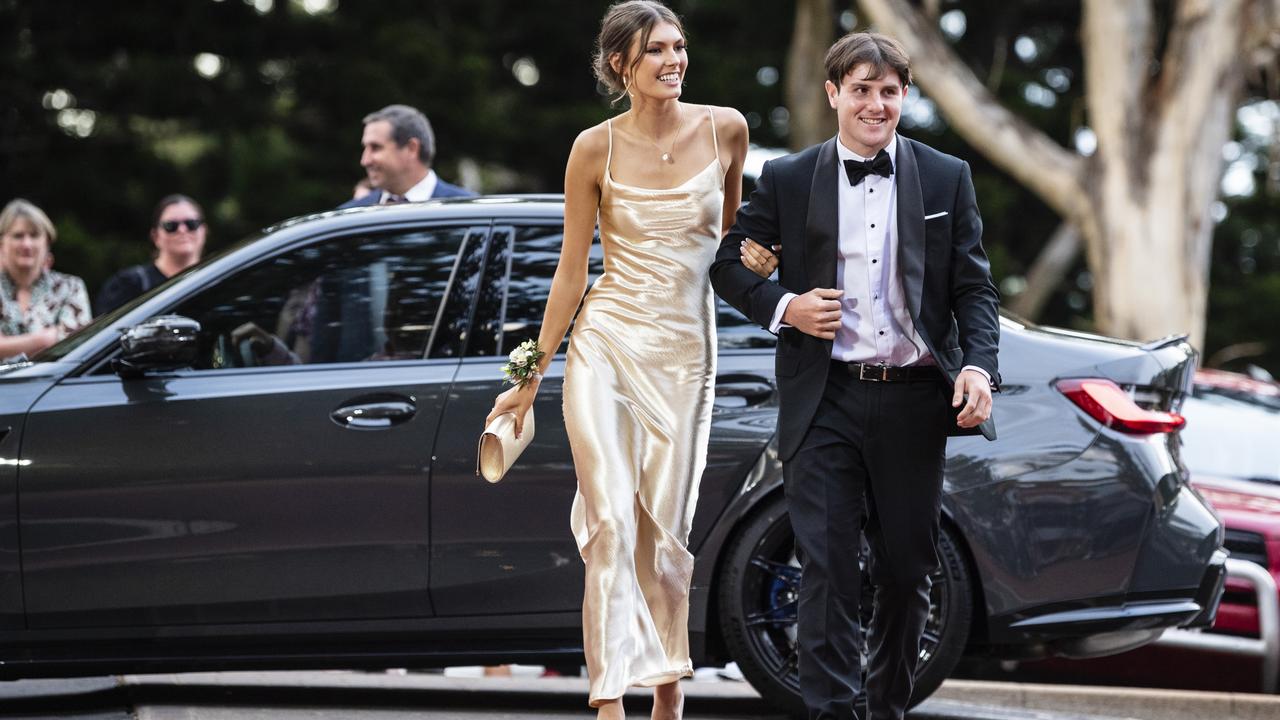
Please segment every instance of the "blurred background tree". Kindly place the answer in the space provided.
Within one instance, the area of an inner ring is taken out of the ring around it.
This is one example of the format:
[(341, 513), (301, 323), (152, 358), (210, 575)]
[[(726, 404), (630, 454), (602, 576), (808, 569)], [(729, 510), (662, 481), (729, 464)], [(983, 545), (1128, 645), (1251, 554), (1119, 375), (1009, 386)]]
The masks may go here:
[[(333, 208), (347, 198), (363, 172), (358, 165), (361, 116), (384, 105), (400, 101), (422, 108), (436, 128), (441, 175), (484, 192), (559, 192), (567, 150), (577, 132), (617, 112), (591, 76), (589, 57), (605, 1), (387, 0), (377, 3), (331, 0), (150, 0), (86, 3), (69, 0), (0, 0), (0, 200), (23, 196), (46, 208), (62, 233), (54, 249), (58, 269), (83, 276), (93, 292), (112, 271), (148, 258), (147, 224), (153, 203), (168, 192), (185, 192), (206, 204), (213, 250), (286, 217)], [(804, 86), (820, 56), (839, 33), (869, 26), (870, 16), (849, 0), (744, 3), (727, 0), (670, 0), (687, 24), (691, 63), (685, 99), (737, 107), (747, 116), (755, 144), (798, 148), (833, 131), (831, 118), (811, 109), (822, 97)], [(1280, 374), (1280, 328), (1268, 310), (1280, 306), (1280, 230), (1276, 216), (1280, 114), (1273, 70), (1247, 78), (1234, 140), (1224, 150), (1223, 197), (1211, 210), (1215, 226), (1204, 350), (1237, 368), (1251, 361)], [(1085, 108), (1078, 0), (926, 0), (912, 4), (1003, 107), (1063, 147), (1083, 153)], [(1057, 211), (954, 131), (933, 99), (915, 90), (904, 112), (902, 131), (971, 162), (986, 226), (986, 244), (1007, 301), (1016, 303), (1032, 281), (1046, 291), (1035, 307), (1042, 322), (1093, 330), (1092, 275), (1077, 252), (1046, 282), (1028, 275), (1061, 224)]]
[[(1071, 229), (1083, 239), (1092, 279), (1095, 322), (1105, 333), (1135, 339), (1186, 332), (1197, 347), (1204, 348), (1210, 253), (1214, 224), (1211, 208), (1220, 195), (1223, 146), (1231, 139), (1234, 113), (1245, 93), (1246, 77), (1273, 65), (1280, 49), (1280, 0), (1180, 0), (1176, 2), (1083, 0), (1078, 33), (1084, 73), (1079, 77), (1084, 114), (1072, 122), (1073, 142), (1060, 142), (1005, 106), (946, 43), (939, 1), (859, 0), (873, 22), (904, 42), (918, 72), (920, 86), (938, 101), (950, 122), (968, 141), (1053, 207)], [(1042, 84), (1024, 85), (1024, 93), (1068, 84), (1061, 68), (1045, 69)], [(1035, 57), (1042, 43), (1029, 34), (1013, 44), (1020, 58)], [(953, 30), (960, 11), (949, 11)], [(1052, 257), (1066, 256), (1050, 243)]]

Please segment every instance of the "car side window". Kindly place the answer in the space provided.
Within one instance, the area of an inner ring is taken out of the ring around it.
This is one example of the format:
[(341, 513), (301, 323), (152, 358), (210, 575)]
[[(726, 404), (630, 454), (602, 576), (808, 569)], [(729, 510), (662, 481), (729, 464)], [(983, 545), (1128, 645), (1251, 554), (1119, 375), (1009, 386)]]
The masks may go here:
[(497, 355), (502, 339), (501, 325), (504, 305), (504, 284), (509, 273), (512, 256), (512, 244), (515, 228), (508, 226), (496, 226), (491, 232), (485, 259), (483, 277), (478, 294), (471, 332), (467, 342), (466, 353), (468, 357), (485, 357)]
[[(538, 337), (550, 288), (559, 259), (563, 237), (562, 225), (495, 228), (485, 275), (485, 288), (501, 288), (505, 278), (507, 291), (504, 298), (500, 292), (481, 291), (481, 296), (486, 299), (477, 310), (475, 323), (477, 338), (468, 349), (467, 355), (475, 357), (507, 354), (521, 342)], [(603, 271), (603, 251), (597, 239), (590, 248), (588, 271), (588, 287)], [(568, 334), (557, 351), (561, 354), (567, 350)], [(497, 243), (501, 237), (510, 237), (512, 242), (505, 244)], [(502, 251), (503, 246), (511, 246), (511, 251)]]
[(197, 320), (201, 324), (197, 370), (262, 366), (423, 359), (431, 341), (447, 343), (461, 321), (445, 319), (442, 305), (451, 286), (458, 283), (459, 250), (483, 244), (483, 233), (463, 226), (389, 234), (367, 234), (328, 239), (280, 254), (239, 272), (178, 305), (172, 312)]
[(473, 311), (485, 257), (485, 238), (489, 235), (487, 227), (475, 229), (458, 255), (450, 291), (441, 314), (439, 326), (431, 343), (430, 358), (458, 357), (462, 355), (473, 321)]
[[(473, 326), (477, 329), (467, 350), (467, 356), (480, 357), (507, 354), (522, 341), (537, 338), (563, 240), (563, 231), (561, 226), (527, 226), (523, 227), (495, 227), (485, 268), (483, 287)], [(718, 342), (721, 350), (775, 347), (776, 338), (717, 297)], [(589, 258), (589, 286), (603, 271), (603, 249), (597, 238), (591, 248)], [(494, 288), (500, 288), (505, 277), (507, 290), (505, 298)], [(566, 352), (569, 332), (557, 352)]]

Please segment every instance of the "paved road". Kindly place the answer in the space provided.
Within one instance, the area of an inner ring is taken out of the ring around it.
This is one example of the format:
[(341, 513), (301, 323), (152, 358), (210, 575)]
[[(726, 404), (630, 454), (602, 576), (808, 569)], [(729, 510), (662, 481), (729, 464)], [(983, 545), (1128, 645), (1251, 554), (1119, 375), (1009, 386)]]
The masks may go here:
[[(585, 683), (578, 679), (515, 681), (447, 678), (429, 674), (389, 675), (365, 673), (209, 673), (0, 683), (0, 716), (7, 718), (65, 718), (69, 720), (334, 720), (388, 720), (411, 717), (421, 720), (489, 720), (531, 718), (538, 720), (583, 719), (592, 715), (585, 705)], [(743, 693), (736, 682), (727, 692), (690, 691), (686, 706), (686, 720), (785, 720), (754, 693)], [(639, 693), (627, 706), (636, 717), (647, 716), (651, 704), (646, 694)]]
[[(257, 673), (240, 672), (0, 682), (0, 717), (36, 720), (344, 720), (502, 720), (522, 718), (537, 720), (582, 720), (593, 715), (585, 706), (586, 683), (580, 678), (528, 679), (462, 678), (413, 673), (404, 675), (344, 672)], [(910, 720), (1111, 720), (1119, 718), (1236, 718), (1252, 720), (1280, 718), (1280, 700), (1265, 696), (1227, 696), (1205, 699), (1208, 694), (950, 681), (940, 693), (908, 716)], [(686, 682), (686, 720), (787, 720), (741, 682)], [(650, 703), (647, 694), (638, 690), (627, 704), (631, 717), (648, 717)], [(1054, 701), (1050, 709), (1033, 707)], [(1209, 703), (1198, 709), (1192, 707), (1196, 702)]]

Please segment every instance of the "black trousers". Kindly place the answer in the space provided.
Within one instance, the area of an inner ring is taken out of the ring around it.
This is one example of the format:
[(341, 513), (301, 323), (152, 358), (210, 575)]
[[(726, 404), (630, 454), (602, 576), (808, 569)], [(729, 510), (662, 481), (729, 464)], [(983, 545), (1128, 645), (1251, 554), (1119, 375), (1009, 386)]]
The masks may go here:
[(858, 560), (864, 532), (870, 548), (869, 571), (875, 588), (873, 616), (868, 631), (867, 705), (869, 720), (901, 720), (907, 707), (918, 662), (920, 641), (929, 609), (930, 574), (938, 567), (937, 544), (943, 466), (948, 424), (954, 422), (950, 390), (943, 379), (908, 382), (861, 382), (833, 364), (820, 406), (797, 454), (784, 466), (784, 485), (802, 569), (798, 616), (799, 682), (810, 720), (854, 720), (854, 699), (862, 688), (859, 607), (863, 583)]

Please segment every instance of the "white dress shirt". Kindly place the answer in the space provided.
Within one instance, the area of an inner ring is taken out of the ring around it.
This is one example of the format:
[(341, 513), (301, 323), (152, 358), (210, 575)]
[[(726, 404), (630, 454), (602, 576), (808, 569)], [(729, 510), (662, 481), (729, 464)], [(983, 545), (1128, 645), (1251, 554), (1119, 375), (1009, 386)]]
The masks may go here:
[[(832, 358), (839, 361), (894, 366), (929, 365), (936, 364), (916, 329), (909, 313), (898, 263), (896, 174), (887, 178), (871, 173), (856, 185), (850, 185), (842, 163), (846, 160), (870, 161), (845, 147), (837, 137), (838, 172), (838, 248), (836, 288), (841, 291), (841, 323), (832, 345)], [(769, 329), (776, 333), (781, 326), (786, 307), (797, 294), (789, 293), (780, 300)], [(896, 134), (884, 151), (896, 165)], [(964, 366), (978, 371), (990, 381), (989, 373), (975, 366)]]
[[(424, 178), (408, 190), (404, 195), (408, 202), (421, 202), (431, 199), (438, 182), (438, 178), (433, 169), (428, 169), (428, 172)], [(384, 189), (379, 204), (387, 204), (390, 193)]]

